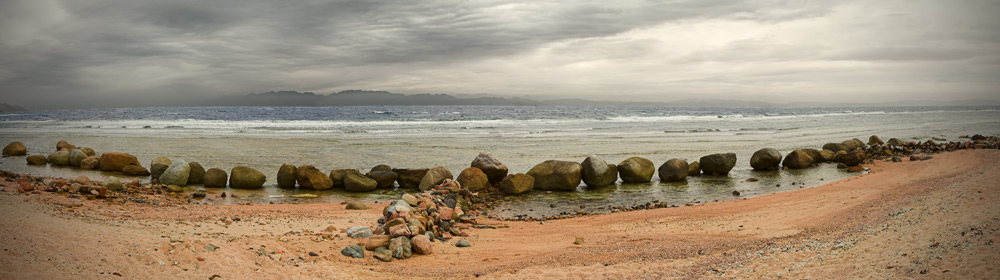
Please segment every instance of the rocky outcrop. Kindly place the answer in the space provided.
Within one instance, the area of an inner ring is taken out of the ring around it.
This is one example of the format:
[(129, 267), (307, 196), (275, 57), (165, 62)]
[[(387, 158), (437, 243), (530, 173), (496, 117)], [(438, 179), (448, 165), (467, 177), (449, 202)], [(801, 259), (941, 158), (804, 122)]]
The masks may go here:
[(419, 188), (422, 192), (430, 189), (444, 181), (446, 179), (452, 179), (454, 178), (451, 172), (446, 168), (442, 166), (438, 166), (429, 170), (424, 177), (420, 180)]
[(782, 165), (791, 169), (800, 169), (807, 168), (811, 167), (815, 160), (806, 152), (802, 150), (794, 150), (785, 157)]
[(470, 167), (463, 170), (456, 179), (461, 186), (473, 192), (484, 192), (488, 190), (491, 186), (487, 175), (483, 171), (478, 168), (474, 167)]
[(653, 162), (647, 159), (640, 157), (632, 157), (623, 161), (617, 165), (619, 176), (624, 183), (643, 183), (650, 182), (656, 168)]
[(430, 169), (393, 169), (392, 171), (398, 174), (397, 182), (400, 188), (418, 188), (421, 181)]
[(658, 168), (658, 172), (660, 181), (665, 182), (674, 182), (681, 181), (685, 180), (689, 172), (689, 166), (687, 162), (680, 159), (675, 158), (667, 161)]
[(377, 181), (368, 177), (364, 176), (359, 173), (347, 172), (344, 178), (344, 183), (346, 190), (354, 192), (369, 192), (375, 190), (377, 186)]
[(528, 175), (524, 174), (509, 174), (500, 182), (499, 187), (504, 193), (514, 195), (524, 193), (530, 191), (534, 186), (534, 178)]
[(504, 164), (504, 163), (488, 152), (482, 152), (472, 161), (471, 166), (479, 169), (487, 175), (489, 182), (494, 183), (499, 182), (504, 179), (508, 172), (508, 168)]
[(776, 149), (770, 148), (765, 148), (757, 151), (753, 154), (750, 160), (750, 164), (753, 169), (759, 171), (774, 171), (779, 169), (779, 165), (781, 164), (782, 156)]
[(731, 169), (735, 166), (737, 159), (736, 155), (733, 153), (728, 153), (724, 154), (714, 154), (701, 157), (699, 160), (703, 173), (710, 175), (727, 175)]
[(536, 165), (526, 173), (534, 179), (534, 189), (547, 190), (563, 190), (568, 191), (575, 190), (581, 181), (581, 173), (582, 167), (579, 163), (566, 161), (553, 160), (549, 160)]
[(266, 176), (258, 170), (243, 166), (236, 166), (230, 171), (229, 186), (233, 188), (248, 189), (257, 189), (262, 188), (264, 183), (266, 180)]
[(2, 152), (2, 156), (18, 156), (27, 155), (27, 151), (25, 146), (23, 143), (15, 141), (16, 142), (12, 142), (5, 146)]
[(227, 183), (228, 177), (227, 173), (223, 170), (216, 168), (211, 168), (206, 171), (204, 178), (204, 186), (210, 188), (225, 188)]
[(104, 153), (101, 155), (99, 164), (102, 171), (111, 172), (120, 172), (125, 166), (132, 165), (141, 165), (136, 157), (130, 154), (124, 153), (115, 153)]
[(163, 172), (159, 178), (160, 184), (183, 186), (187, 186), (190, 173), (190, 165), (186, 161), (180, 160), (174, 160), (168, 168)]
[(303, 188), (318, 190), (326, 190), (332, 188), (333, 182), (331, 178), (326, 174), (325, 174), (312, 165), (304, 165), (296, 168), (296, 180), (299, 186)]
[(585, 184), (590, 187), (599, 187), (614, 184), (617, 180), (618, 176), (617, 165), (609, 164), (602, 158), (595, 155), (590, 155), (581, 164), (582, 169), (581, 174), (582, 179)]

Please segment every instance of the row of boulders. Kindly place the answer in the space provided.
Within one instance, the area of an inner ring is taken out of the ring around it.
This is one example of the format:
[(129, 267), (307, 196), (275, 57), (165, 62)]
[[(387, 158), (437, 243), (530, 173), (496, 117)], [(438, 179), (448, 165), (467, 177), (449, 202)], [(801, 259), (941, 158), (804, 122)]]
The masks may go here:
[(574, 190), (582, 182), (591, 187), (598, 187), (613, 184), (620, 178), (624, 183), (643, 183), (650, 182), (657, 170), (661, 181), (672, 182), (684, 180), (688, 175), (697, 175), (703, 173), (710, 175), (727, 175), (735, 165), (737, 159), (734, 153), (707, 155), (690, 164), (681, 159), (672, 159), (665, 162), (657, 168), (653, 162), (648, 159), (640, 157), (631, 157), (616, 165), (607, 163), (603, 158), (595, 155), (588, 156), (582, 163), (567, 161), (551, 160), (540, 163), (526, 173), (534, 179), (534, 188), (542, 190)]

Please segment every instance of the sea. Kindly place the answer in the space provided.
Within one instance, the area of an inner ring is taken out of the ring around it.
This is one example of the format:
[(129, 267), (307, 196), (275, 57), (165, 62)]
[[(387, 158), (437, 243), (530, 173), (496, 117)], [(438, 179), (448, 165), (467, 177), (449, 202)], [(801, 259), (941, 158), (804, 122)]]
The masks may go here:
[[(389, 189), (361, 194), (337, 190), (319, 191), (275, 188), (275, 175), (280, 164), (313, 165), (322, 170), (356, 168), (364, 172), (381, 163), (397, 168), (425, 168), (444, 166), (457, 176), (481, 152), (490, 152), (504, 162), (512, 173), (524, 173), (542, 161), (553, 159), (581, 162), (589, 155), (598, 155), (613, 164), (635, 156), (648, 158), (658, 166), (671, 158), (693, 161), (708, 154), (734, 152), (739, 161), (729, 176), (692, 176), (682, 183), (659, 183), (656, 177), (648, 184), (618, 184), (600, 188), (581, 186), (570, 192), (533, 191), (524, 195), (508, 197), (489, 214), (500, 218), (539, 217), (580, 212), (581, 206), (589, 212), (609, 212), (612, 207), (641, 205), (656, 202), (680, 205), (739, 199), (812, 187), (857, 175), (838, 170), (831, 163), (807, 170), (756, 172), (749, 167), (749, 157), (760, 148), (774, 148), (785, 154), (797, 148), (820, 148), (823, 144), (857, 138), (867, 142), (870, 135), (922, 142), (936, 137), (958, 142), (961, 135), (1000, 135), (1000, 106), (921, 106), (764, 108), (626, 106), (355, 106), (347, 107), (169, 107), (83, 109), (0, 113), (0, 145), (19, 140), (27, 146), (29, 154), (50, 155), (60, 139), (101, 152), (122, 152), (136, 155), (146, 168), (153, 159), (161, 156), (228, 170), (240, 164), (263, 171), (269, 178), (264, 190), (251, 191), (224, 189), (237, 197), (211, 198), (201, 203), (303, 203), (353, 200), (384, 201), (415, 190)], [(116, 174), (49, 166), (27, 166), (23, 157), (0, 158), (0, 169), (42, 176), (73, 177), (83, 175), (99, 180)], [(308, 199), (292, 198), (291, 194), (316, 193), (320, 198)]]

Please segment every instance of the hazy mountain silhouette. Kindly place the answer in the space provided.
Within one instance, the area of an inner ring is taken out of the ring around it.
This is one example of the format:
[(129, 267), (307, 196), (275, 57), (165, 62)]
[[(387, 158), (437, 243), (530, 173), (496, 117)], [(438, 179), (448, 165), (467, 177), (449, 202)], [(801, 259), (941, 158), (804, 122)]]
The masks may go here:
[(5, 103), (0, 103), (0, 112), (13, 112), (28, 111), (25, 108)]

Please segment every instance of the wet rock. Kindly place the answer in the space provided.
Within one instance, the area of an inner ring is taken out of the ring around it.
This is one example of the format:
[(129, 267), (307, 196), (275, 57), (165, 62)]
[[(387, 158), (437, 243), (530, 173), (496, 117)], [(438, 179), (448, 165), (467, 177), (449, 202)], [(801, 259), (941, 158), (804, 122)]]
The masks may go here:
[(734, 190), (732, 193), (733, 196), (740, 196), (741, 194), (738, 190)]
[(882, 145), (886, 143), (876, 135), (872, 135), (869, 137), (868, 144), (869, 146)]
[(762, 171), (774, 171), (779, 169), (779, 165), (781, 164), (782, 156), (776, 149), (770, 148), (765, 148), (757, 151), (751, 156), (750, 163), (751, 167), (755, 170)]
[(188, 183), (189, 184), (203, 184), (206, 172), (206, 170), (197, 162), (189, 162), (190, 169)]
[(369, 227), (363, 226), (353, 226), (348, 229), (346, 233), (347, 233), (348, 237), (356, 239), (359, 238), (368, 238), (373, 236), (373, 233)]
[(463, 187), (473, 192), (484, 192), (491, 187), (489, 180), (487, 176), (483, 171), (478, 168), (474, 167), (470, 167), (463, 170), (459, 175), (456, 180)]
[(171, 159), (164, 157), (157, 157), (151, 162), (150, 173), (150, 177), (153, 179), (159, 179), (161, 175), (172, 163)]
[(471, 166), (479, 169), (487, 175), (489, 182), (494, 183), (502, 181), (508, 173), (508, 169), (506, 165), (489, 152), (482, 152), (472, 161)]
[(549, 160), (536, 165), (526, 173), (534, 179), (534, 188), (542, 190), (564, 190), (568, 191), (575, 190), (581, 181), (581, 173), (582, 167), (579, 163), (566, 161), (553, 160)]
[(333, 184), (333, 187), (341, 188), (345, 188), (345, 179), (348, 174), (352, 174), (361, 175), (360, 171), (356, 169), (335, 169), (330, 171), (329, 176)]
[(689, 164), (689, 169), (688, 176), (699, 176), (701, 173), (701, 167), (699, 162), (698, 161), (694, 161), (690, 163)]
[(823, 154), (820, 150), (812, 149), (802, 149), (800, 150), (806, 153), (813, 159), (814, 163), (820, 163), (828, 161), (823, 155)]
[(131, 165), (124, 167), (122, 171), (123, 175), (130, 176), (149, 176), (150, 172), (145, 168), (141, 166), (135, 165)]
[(432, 253), (432, 244), (430, 238), (425, 235), (419, 235), (411, 238), (412, 247), (412, 251), (417, 254), (427, 255)]
[(679, 159), (675, 158), (667, 161), (659, 167), (658, 172), (660, 181), (665, 182), (675, 182), (685, 180), (689, 172), (689, 166), (686, 161)]
[(388, 244), (388, 241), (386, 247), (379, 247), (375, 249), (374, 250), (374, 257), (379, 260), (385, 262), (391, 262), (393, 258), (392, 255), (392, 251), (387, 248)]
[(276, 175), (277, 185), (280, 188), (295, 188), (296, 184), (296, 178), (297, 170), (295, 165), (285, 163), (281, 165)]
[(124, 189), (124, 185), (123, 185), (118, 177), (110, 176), (112, 177), (109, 177), (103, 182), (103, 186), (112, 191), (121, 191)]
[(47, 159), (50, 164), (61, 166), (65, 166), (69, 165), (70, 151), (66, 150), (60, 150), (49, 155)]
[(737, 158), (734, 153), (727, 153), (725, 154), (714, 154), (701, 157), (699, 160), (703, 173), (710, 175), (727, 175), (729, 172), (735, 165)]
[(325, 174), (312, 165), (304, 165), (297, 168), (295, 177), (298, 185), (304, 188), (318, 190), (326, 190), (332, 188), (333, 182), (330, 177)]
[(469, 247), (471, 246), (470, 242), (465, 239), (458, 240), (455, 244), (456, 247)]
[(802, 150), (794, 150), (785, 157), (783, 162), (783, 166), (793, 169), (802, 169), (811, 167), (814, 162), (814, 160), (809, 154)]
[(186, 161), (180, 160), (174, 160), (171, 164), (161, 175), (159, 178), (160, 183), (170, 185), (186, 186), (190, 175), (190, 165)]
[(438, 166), (429, 170), (426, 174), (421, 180), (419, 186), (419, 190), (424, 191), (429, 190), (435, 186), (442, 183), (446, 179), (454, 179), (452, 173), (442, 166)]
[[(368, 173), (364, 175), (378, 182), (377, 183), (375, 188), (393, 188), (394, 182), (398, 179), (399, 175), (391, 170), (382, 170), (383, 168), (377, 170), (374, 168)], [(387, 168), (389, 166), (384, 165), (379, 165)]]
[(10, 143), (6, 145), (2, 151), (2, 156), (20, 156), (27, 155), (27, 151), (25, 145), (20, 142), (16, 141)]
[(100, 157), (99, 164), (100, 170), (108, 172), (121, 172), (124, 167), (130, 165), (141, 165), (137, 158), (131, 154), (123, 153), (103, 153)]
[(534, 186), (534, 178), (528, 175), (524, 174), (510, 174), (504, 178), (501, 182), (499, 186), (504, 193), (514, 195), (524, 193), (530, 191)]
[(57, 144), (56, 149), (57, 151), (63, 149), (72, 150), (78, 148), (74, 145), (70, 144), (65, 140), (60, 140)]
[(69, 158), (69, 165), (72, 166), (76, 167), (80, 167), (83, 159), (87, 157), (86, 153), (79, 149), (75, 149), (70, 151)]
[(370, 250), (374, 250), (381, 247), (388, 247), (391, 237), (387, 235), (374, 235), (365, 242), (365, 249)]
[(196, 192), (192, 194), (192, 198), (198, 199), (202, 199), (206, 197), (207, 195), (207, 193), (203, 190), (197, 190)]
[(397, 259), (403, 259), (411, 257), (412, 253), (412, 245), (410, 239), (406, 237), (400, 237), (391, 238), (388, 249), (392, 252), (392, 256)]
[(369, 192), (375, 190), (377, 186), (377, 182), (373, 179), (369, 178), (358, 173), (347, 173), (344, 182), (346, 190), (354, 192)]
[(618, 176), (617, 165), (609, 164), (602, 158), (595, 155), (590, 155), (581, 164), (582, 169), (581, 174), (582, 179), (585, 184), (590, 187), (599, 187), (614, 184), (617, 180)]
[[(820, 157), (816, 158), (813, 159), (821, 162), (829, 162), (834, 160), (836, 153), (830, 150), (824, 150), (826, 149), (819, 151), (818, 156)], [(809, 155), (812, 156), (812, 154)]]
[(361, 246), (354, 244), (345, 247), (341, 252), (342, 255), (355, 258), (363, 258), (364, 256), (364, 250)]
[(27, 157), (26, 158), (27, 164), (30, 165), (45, 165), (47, 164), (47, 160), (45, 156), (39, 155), (32, 155)]
[(400, 188), (418, 188), (423, 177), (424, 178), (429, 169), (393, 169), (393, 173), (394, 172), (398, 174), (397, 182)]
[(210, 168), (205, 174), (203, 183), (205, 187), (214, 188), (225, 188), (228, 177), (227, 173), (223, 170), (216, 168)]
[(619, 176), (624, 183), (643, 183), (650, 182), (656, 168), (653, 162), (647, 159), (640, 157), (632, 157), (623, 161), (617, 165)]
[(350, 201), (352, 202), (348, 202), (345, 208), (348, 210), (366, 210), (371, 208), (369, 207), (364, 204), (360, 202), (354, 201)]
[(264, 183), (266, 180), (266, 175), (255, 169), (243, 166), (236, 166), (230, 171), (229, 186), (233, 188), (248, 189), (257, 189), (262, 188)]
[(859, 151), (850, 152), (838, 157), (837, 158), (837, 162), (844, 164), (848, 166), (856, 166), (860, 164), (864, 161), (864, 157), (863, 153)]

